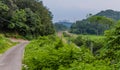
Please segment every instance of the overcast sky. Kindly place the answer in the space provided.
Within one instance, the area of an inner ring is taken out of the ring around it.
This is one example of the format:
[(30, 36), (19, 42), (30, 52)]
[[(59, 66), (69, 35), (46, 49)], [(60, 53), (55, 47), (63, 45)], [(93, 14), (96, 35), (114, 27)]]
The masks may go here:
[(111, 9), (115, 10), (116, 11), (120, 11), (120, 0), (42, 0), (45, 6), (47, 6), (52, 13), (54, 18), (53, 19), (54, 22), (64, 20), (68, 20), (74, 22), (74, 21), (83, 19), (87, 16), (86, 15), (90, 13), (95, 14), (102, 10)]

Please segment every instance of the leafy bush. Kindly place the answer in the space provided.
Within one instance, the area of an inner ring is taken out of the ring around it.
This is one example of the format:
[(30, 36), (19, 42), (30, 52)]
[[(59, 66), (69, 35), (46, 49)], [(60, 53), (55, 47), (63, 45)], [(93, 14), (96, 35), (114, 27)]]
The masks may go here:
[(71, 37), (71, 35), (66, 32), (63, 32), (63, 36), (66, 37)]
[(109, 68), (109, 63), (102, 60), (99, 60), (101, 61), (95, 59), (95, 58), (88, 49), (83, 46), (80, 48), (79, 48), (73, 44), (72, 43), (70, 44), (66, 44), (62, 42), (63, 41), (58, 38), (59, 37), (53, 36), (46, 36), (42, 37), (38, 37), (40, 38), (36, 40), (34, 40), (26, 47), (25, 53), (24, 64), (28, 66), (26, 67), (30, 70), (98, 70), (96, 69), (100, 68), (104, 70), (110, 70), (111, 68), (110, 66)]
[(84, 46), (90, 49), (92, 52), (93, 53), (95, 54), (98, 53), (99, 50), (103, 47), (104, 47), (105, 43), (105, 38), (103, 37), (96, 36), (92, 36), (84, 35), (86, 36), (81, 35), (77, 37), (72, 40), (71, 41), (76, 44), (76, 45), (80, 47), (80, 46)]
[(78, 46), (82, 46), (83, 45), (85, 40), (81, 37), (83, 36), (78, 36), (73, 42)]
[(109, 59), (111, 63), (112, 67), (113, 65), (115, 69), (113, 70), (119, 70), (120, 68), (120, 21), (118, 21), (116, 25), (111, 29), (106, 31), (105, 33), (106, 39), (106, 46), (101, 50), (101, 54), (100, 58), (106, 60), (104, 59)]
[(4, 52), (9, 48), (14, 45), (16, 44), (12, 42), (6, 38), (2, 35), (0, 35), (0, 53), (3, 53)]

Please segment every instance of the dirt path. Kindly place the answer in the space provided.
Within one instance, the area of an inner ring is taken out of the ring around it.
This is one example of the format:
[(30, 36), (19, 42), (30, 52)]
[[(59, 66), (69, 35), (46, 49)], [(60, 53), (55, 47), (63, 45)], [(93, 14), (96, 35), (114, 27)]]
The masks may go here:
[[(23, 41), (19, 40), (20, 41), (16, 41), (21, 43), (19, 44), (18, 45), (13, 47), (4, 53), (0, 59), (0, 70), (21, 70), (22, 64), (22, 60), (23, 56), (24, 48), (29, 42), (27, 41)], [(14, 39), (13, 41), (15, 41)]]
[(67, 43), (67, 40), (62, 36), (63, 34), (63, 32), (58, 32), (57, 34), (59, 38), (61, 38), (64, 43)]

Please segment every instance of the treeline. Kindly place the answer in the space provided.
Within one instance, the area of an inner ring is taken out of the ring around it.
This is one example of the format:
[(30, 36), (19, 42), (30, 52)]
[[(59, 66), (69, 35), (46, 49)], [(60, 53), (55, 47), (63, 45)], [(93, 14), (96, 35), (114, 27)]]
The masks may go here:
[(46, 35), (53, 34), (55, 32), (52, 22), (52, 15), (50, 11), (43, 5), (42, 1), (34, 0), (1, 0), (0, 3), (0, 15), (1, 13), (0, 20), (0, 32), (5, 33), (12, 33), (20, 35), (25, 37), (26, 38), (35, 38), (41, 35), (41, 36)]
[(72, 24), (72, 22), (65, 21), (62, 21), (54, 23), (55, 30), (58, 32), (59, 31), (68, 31), (70, 28)]
[(68, 27), (64, 26), (66, 25), (60, 24), (55, 23), (54, 25), (55, 29), (57, 32), (62, 31), (68, 30)]
[(105, 10), (100, 12), (95, 15), (98, 16), (103, 16), (114, 19), (115, 20), (119, 20), (120, 18), (120, 11), (116, 11), (109, 9), (107, 10)]
[(70, 31), (71, 33), (82, 34), (90, 34), (99, 35), (103, 35), (105, 30), (111, 29), (109, 28), (114, 25), (116, 21), (118, 21), (120, 18), (120, 12), (111, 10), (104, 10), (106, 11), (102, 11), (97, 14), (94, 15), (90, 14), (88, 15), (87, 19), (80, 20), (75, 22), (71, 27)]
[(89, 17), (88, 19), (80, 21), (76, 21), (71, 27), (70, 31), (71, 33), (82, 34), (90, 34), (99, 35), (103, 35), (105, 30), (108, 30), (113, 24), (114, 26), (114, 21), (111, 19), (106, 17), (100, 16), (91, 16), (93, 17)]

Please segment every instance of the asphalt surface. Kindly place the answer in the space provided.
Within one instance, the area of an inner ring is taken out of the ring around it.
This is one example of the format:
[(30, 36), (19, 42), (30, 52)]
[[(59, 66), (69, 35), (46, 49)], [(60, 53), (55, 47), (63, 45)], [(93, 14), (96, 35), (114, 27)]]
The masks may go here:
[(25, 41), (21, 41), (23, 42), (19, 42), (21, 43), (19, 44), (18, 45), (11, 48), (2, 55), (0, 59), (0, 70), (22, 70), (22, 60), (24, 52), (24, 47), (30, 42)]

